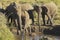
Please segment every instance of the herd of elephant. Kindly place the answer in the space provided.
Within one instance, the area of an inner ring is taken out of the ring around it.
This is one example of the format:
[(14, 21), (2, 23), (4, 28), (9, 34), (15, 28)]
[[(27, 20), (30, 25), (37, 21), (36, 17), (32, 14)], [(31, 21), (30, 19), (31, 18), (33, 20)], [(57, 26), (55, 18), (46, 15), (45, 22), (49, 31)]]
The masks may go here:
[[(48, 3), (44, 4), (43, 1), (41, 6), (37, 5), (31, 5), (28, 3), (16, 4), (15, 2), (11, 3), (8, 7), (7, 5), (6, 9), (0, 8), (0, 13), (1, 11), (4, 15), (5, 13), (5, 15), (7, 18), (8, 23), (10, 19), (12, 24), (13, 21), (16, 27), (17, 27), (17, 34), (19, 34), (19, 32), (18, 31), (22, 29), (21, 28), (28, 30), (25, 28), (30, 27), (31, 24), (34, 25), (34, 17), (33, 12), (36, 11), (38, 15), (38, 21), (40, 25), (40, 16), (42, 16), (43, 24), (43, 25), (50, 24), (52, 27), (53, 23), (53, 20), (57, 12), (57, 7), (55, 3), (53, 2)], [(45, 20), (45, 15), (46, 15), (48, 19), (47, 22), (47, 24)], [(30, 8), (30, 6), (31, 6), (31, 7)], [(26, 8), (25, 9), (25, 7), (26, 7)]]

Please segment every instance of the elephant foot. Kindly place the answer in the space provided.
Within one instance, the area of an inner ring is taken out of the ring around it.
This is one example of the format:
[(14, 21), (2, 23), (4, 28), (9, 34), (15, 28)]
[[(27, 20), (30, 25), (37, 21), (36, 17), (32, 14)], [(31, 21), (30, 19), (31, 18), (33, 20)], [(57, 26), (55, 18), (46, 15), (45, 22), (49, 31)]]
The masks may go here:
[(19, 32), (17, 32), (17, 35), (19, 35)]
[(50, 26), (54, 26), (52, 22), (51, 21)]
[(41, 25), (44, 26), (46, 26), (46, 24)]
[(20, 33), (20, 31), (17, 31), (17, 35), (21, 34)]
[(49, 24), (49, 22), (46, 23)]

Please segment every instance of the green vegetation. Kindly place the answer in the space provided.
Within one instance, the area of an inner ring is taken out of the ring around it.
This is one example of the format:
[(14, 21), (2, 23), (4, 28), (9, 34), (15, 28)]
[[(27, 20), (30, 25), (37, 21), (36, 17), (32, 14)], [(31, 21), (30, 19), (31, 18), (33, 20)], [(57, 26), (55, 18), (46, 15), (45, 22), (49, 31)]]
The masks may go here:
[(0, 13), (0, 40), (15, 40), (14, 36), (10, 31), (6, 24), (6, 19), (4, 15)]

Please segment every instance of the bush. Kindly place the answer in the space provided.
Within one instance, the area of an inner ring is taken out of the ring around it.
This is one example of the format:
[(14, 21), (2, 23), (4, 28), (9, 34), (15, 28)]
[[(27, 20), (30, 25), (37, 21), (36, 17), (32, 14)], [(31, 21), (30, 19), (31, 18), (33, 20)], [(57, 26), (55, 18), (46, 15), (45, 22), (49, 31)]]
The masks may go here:
[(5, 16), (1, 13), (0, 14), (0, 40), (15, 40), (14, 36), (10, 31), (6, 24), (6, 20)]

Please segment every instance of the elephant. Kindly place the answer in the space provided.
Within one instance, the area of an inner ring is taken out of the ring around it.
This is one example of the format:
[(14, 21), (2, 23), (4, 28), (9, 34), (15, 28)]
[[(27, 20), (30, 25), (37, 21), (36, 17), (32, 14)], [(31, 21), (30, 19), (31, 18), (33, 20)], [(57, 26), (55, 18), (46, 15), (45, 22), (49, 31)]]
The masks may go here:
[(7, 21), (9, 22), (10, 18), (12, 23), (12, 20), (17, 28), (17, 35), (18, 34), (20, 33), (18, 31), (21, 30), (21, 25), (20, 20), (21, 16), (20, 18), (19, 15), (18, 16), (17, 11), (15, 7), (16, 7), (16, 6), (15, 2), (11, 3), (5, 10), (5, 14), (8, 20)]
[[(48, 17), (47, 24), (53, 25), (53, 20), (57, 12), (57, 7), (55, 3), (53, 2), (49, 2), (51, 3), (49, 3), (44, 4), (43, 2), (41, 6), (37, 5), (33, 5), (33, 8), (35, 9), (29, 10), (28, 11), (28, 12), (30, 16), (30, 18), (31, 18), (33, 23), (31, 24), (34, 24), (34, 20), (33, 11), (36, 11), (37, 12), (39, 17), (37, 18), (40, 19), (40, 18), (42, 15), (43, 25), (46, 25), (45, 16), (46, 15)], [(39, 21), (38, 23), (40, 24)], [(40, 14), (41, 16), (39, 16)]]
[[(27, 11), (27, 10), (34, 9), (30, 7), (30, 4), (25, 3), (23, 4), (17, 4), (17, 7), (16, 8), (18, 12), (18, 15), (22, 16), (21, 17), (22, 28), (25, 30), (27, 31), (25, 32), (28, 32), (28, 28), (32, 29), (31, 28), (30, 24), (32, 23), (31, 19), (28, 17), (30, 17)], [(25, 8), (26, 6), (29, 7), (31, 8)], [(24, 6), (24, 7), (23, 8), (23, 6)], [(30, 30), (30, 32), (31, 32), (31, 31)]]
[(8, 7), (7, 5), (6, 9), (1, 8), (0, 11), (1, 13), (2, 11), (3, 15), (4, 13), (7, 18), (7, 23), (9, 23), (10, 18), (11, 20), (11, 24), (12, 22), (12, 20), (17, 28), (17, 34), (19, 34), (18, 30), (21, 30), (20, 25), (21, 27), (20, 22), (20, 20), (18, 15), (17, 12), (16, 7), (15, 9), (16, 5), (14, 1), (13, 3), (11, 3)]
[(35, 9), (29, 10), (27, 11), (30, 17), (31, 20), (32, 18), (32, 23), (34, 26), (34, 17), (33, 12), (36, 11), (38, 15), (38, 23), (40, 26), (40, 18), (42, 10), (40, 6), (38, 5), (33, 5), (33, 8)]
[[(31, 22), (31, 19), (29, 18), (29, 15), (28, 12), (26, 11), (26, 9), (23, 9), (22, 6), (24, 6), (25, 4), (20, 5), (20, 4), (16, 4), (15, 2), (12, 3), (9, 6), (7, 6), (7, 8), (4, 10), (4, 12), (7, 18), (7, 21), (9, 23), (10, 18), (11, 19), (11, 24), (13, 21), (16, 27), (17, 27), (17, 34), (19, 34), (19, 31), (21, 31), (22, 28), (24, 28), (24, 30), (27, 30), (28, 27), (30, 27), (30, 25), (32, 22)], [(28, 8), (27, 10), (34, 9), (30, 7), (30, 8)], [(30, 6), (28, 3), (28, 7)], [(27, 4), (26, 4), (27, 5)]]
[(53, 20), (57, 12), (57, 7), (55, 3), (53, 2), (49, 2), (51, 3), (48, 3), (41, 5), (42, 10), (42, 14), (41, 12), (43, 21), (44, 24), (42, 25), (46, 25), (45, 18), (45, 14), (48, 18), (47, 23), (48, 24), (52, 26), (53, 24)]

